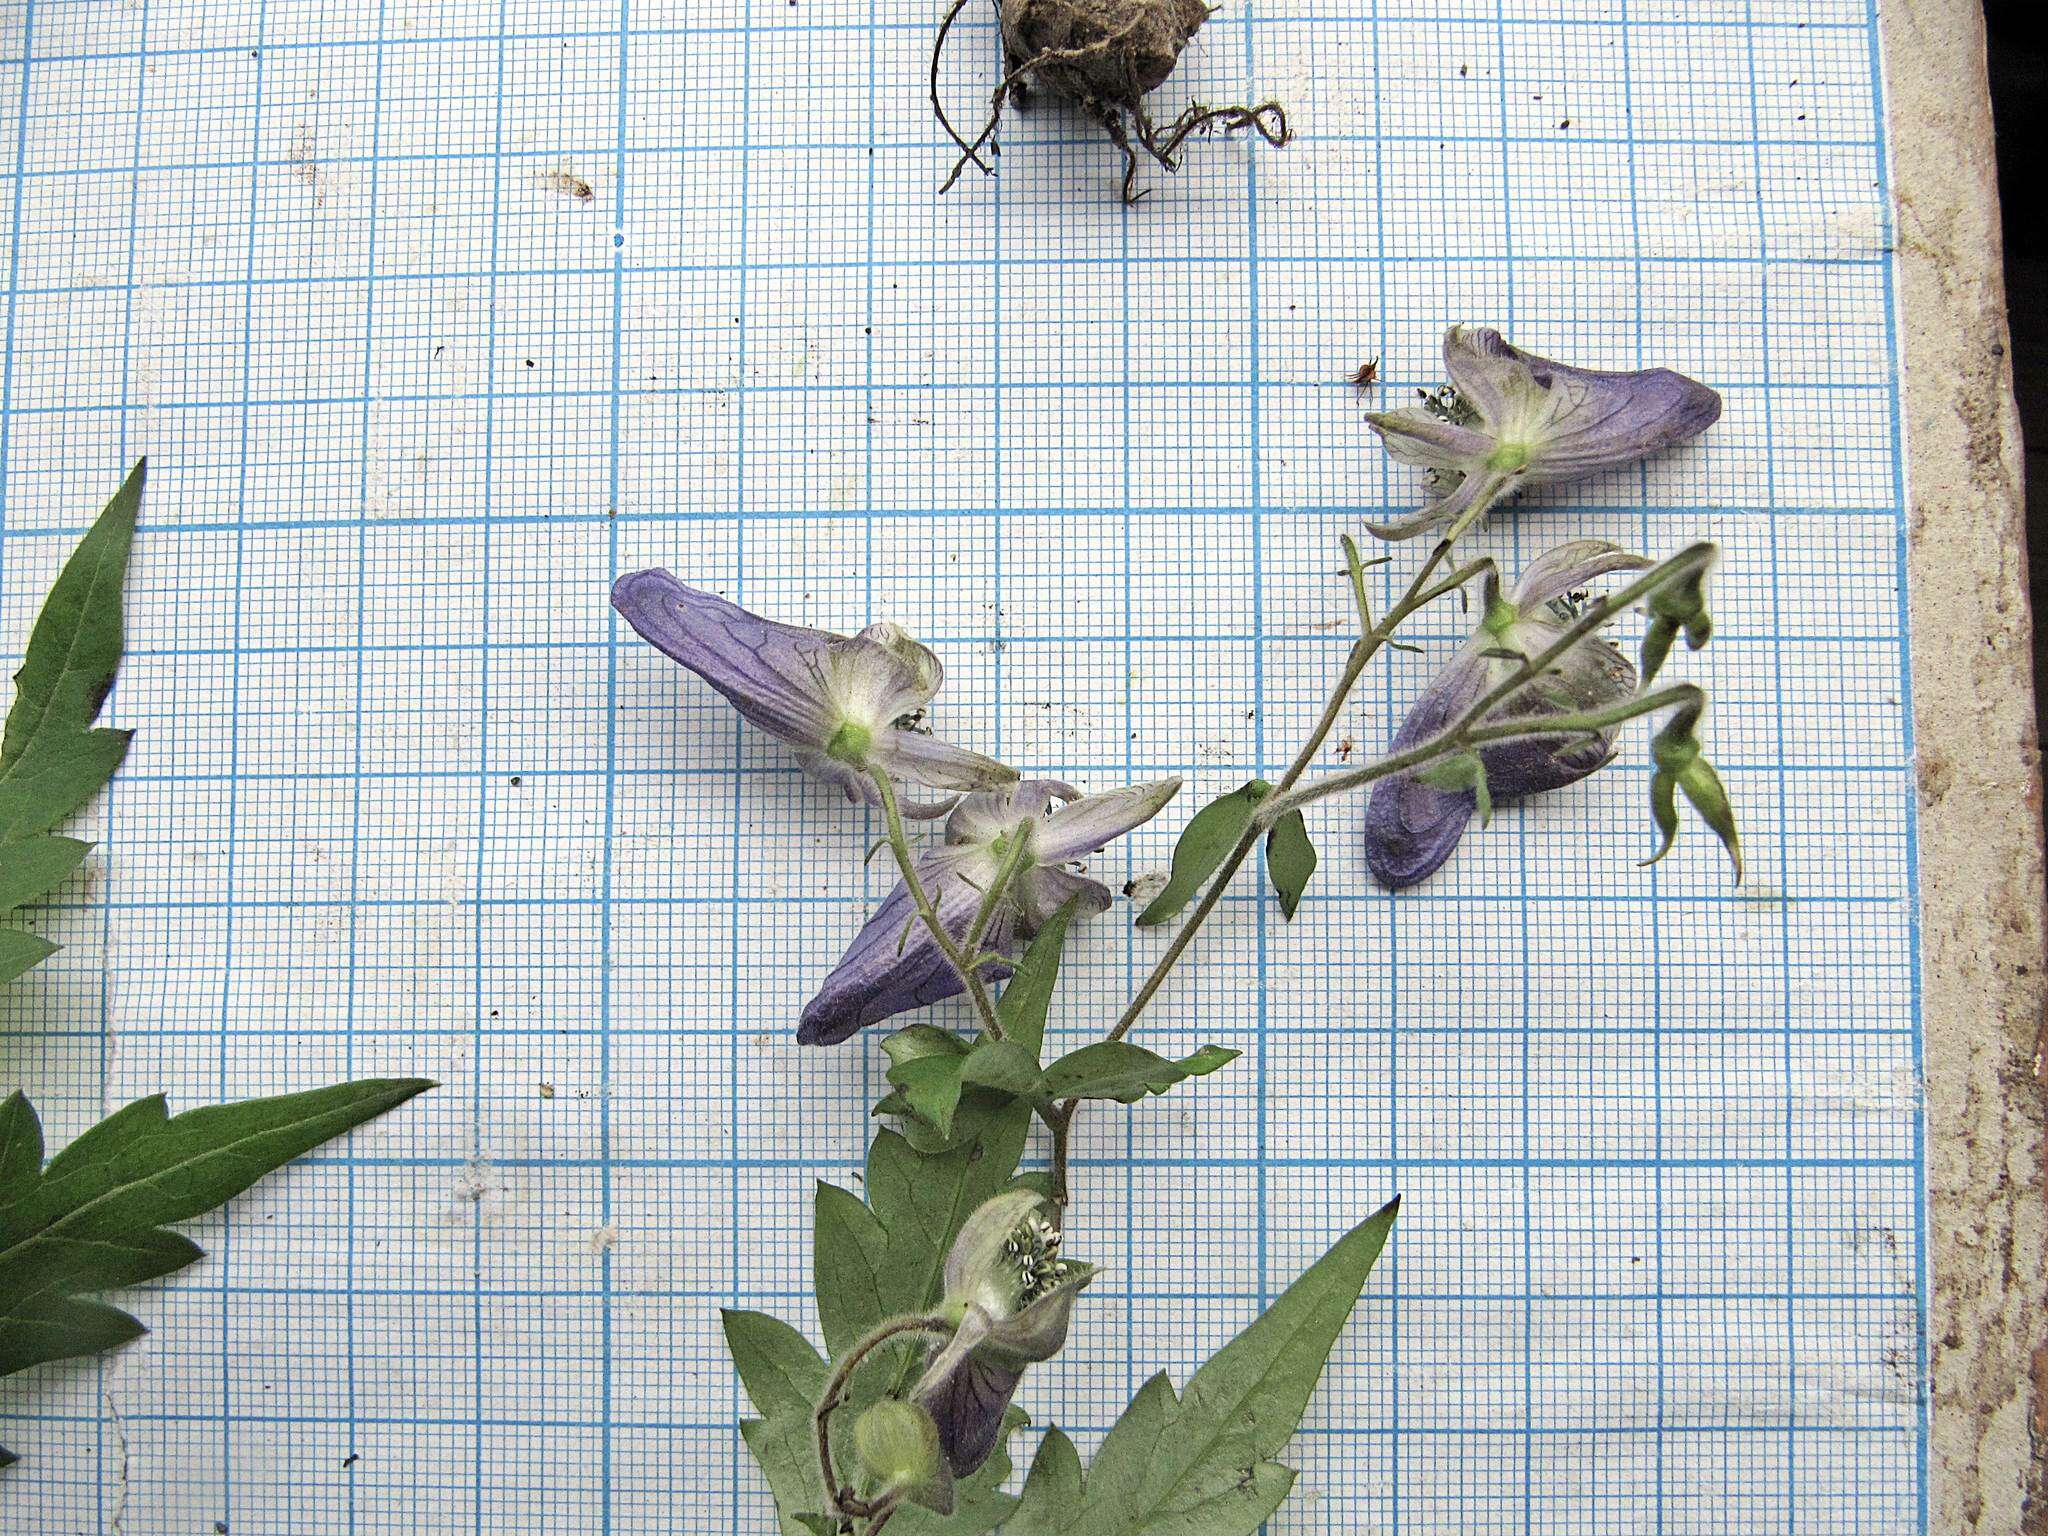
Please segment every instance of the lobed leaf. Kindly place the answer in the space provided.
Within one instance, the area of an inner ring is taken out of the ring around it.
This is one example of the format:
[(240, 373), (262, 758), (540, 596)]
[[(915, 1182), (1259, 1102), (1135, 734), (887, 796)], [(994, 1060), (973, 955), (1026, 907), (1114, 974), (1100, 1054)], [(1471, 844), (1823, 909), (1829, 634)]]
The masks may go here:
[(1046, 1434), (1007, 1536), (1250, 1536), (1278, 1508), (1293, 1484), (1294, 1473), (1273, 1459), (1293, 1435), (1329, 1355), (1385, 1243), (1398, 1209), (1397, 1199), (1347, 1233), (1264, 1312), (1200, 1368), (1178, 1398), (1163, 1373), (1147, 1381), (1107, 1435), (1084, 1477), (1068, 1438), (1054, 1430)]
[[(85, 844), (44, 835), (87, 803), (109, 779), (126, 754), (130, 732), (90, 728), (113, 683), (123, 649), (122, 591), (146, 470), (139, 461), (63, 566), (32, 630), (0, 744), (0, 912), (12, 911), (49, 893), (71, 875), (85, 854)], [(0, 982), (11, 980), (54, 951), (54, 944), (18, 931), (0, 930)]]
[(1103, 1041), (1078, 1049), (1048, 1066), (1044, 1072), (1045, 1096), (1058, 1099), (1110, 1099), (1131, 1104), (1149, 1093), (1160, 1094), (1190, 1077), (1208, 1075), (1236, 1059), (1242, 1053), (1210, 1044), (1177, 1062), (1125, 1041)]
[(203, 1257), (195, 1243), (165, 1227), (218, 1207), (285, 1162), (413, 1097), (432, 1084), (419, 1080), (365, 1080), (302, 1093), (197, 1109), (169, 1117), (161, 1094), (131, 1104), (100, 1121), (44, 1165), (41, 1124), (27, 1098), (17, 1091), (0, 1105), (0, 1376), (47, 1361), (96, 1352), (135, 1337), (143, 1327), (124, 1313), (85, 1294), (156, 1279)]

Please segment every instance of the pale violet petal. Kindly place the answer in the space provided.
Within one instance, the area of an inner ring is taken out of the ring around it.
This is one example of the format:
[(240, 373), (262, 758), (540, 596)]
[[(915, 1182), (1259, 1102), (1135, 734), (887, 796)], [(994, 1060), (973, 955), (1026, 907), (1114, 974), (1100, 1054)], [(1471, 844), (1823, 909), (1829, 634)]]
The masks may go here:
[(613, 587), (612, 603), (637, 633), (715, 688), (752, 724), (794, 745), (823, 748), (837, 722), (822, 682), (821, 660), (838, 637), (822, 631), (780, 624), (761, 618), (711, 593), (685, 586), (665, 570), (649, 569), (621, 576)]
[(1380, 436), (1389, 454), (1401, 462), (1432, 468), (1461, 472), (1485, 464), (1495, 444), (1487, 433), (1446, 421), (1425, 409), (1411, 408), (1392, 412), (1371, 414), (1364, 419)]
[(1040, 864), (1058, 864), (1080, 859), (1150, 820), (1179, 791), (1182, 781), (1177, 777), (1083, 797), (1061, 807), (1036, 828), (1033, 853)]
[(1512, 602), (1526, 612), (1541, 606), (1604, 575), (1619, 571), (1646, 569), (1655, 562), (1606, 541), (1592, 539), (1571, 540), (1545, 551), (1524, 567), (1512, 593)]

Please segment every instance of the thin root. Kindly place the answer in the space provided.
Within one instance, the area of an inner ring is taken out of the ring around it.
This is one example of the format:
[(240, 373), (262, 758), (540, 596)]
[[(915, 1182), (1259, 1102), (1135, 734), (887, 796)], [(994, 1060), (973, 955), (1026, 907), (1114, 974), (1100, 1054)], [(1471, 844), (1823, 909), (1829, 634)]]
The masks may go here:
[(1113, 142), (1122, 152), (1125, 164), (1121, 190), (1122, 200), (1128, 206), (1137, 204), (1147, 193), (1133, 191), (1138, 168), (1138, 159), (1125, 127), (1121, 113), (1112, 109), (1098, 114), (1099, 120)]
[(1138, 119), (1139, 141), (1170, 174), (1180, 168), (1174, 155), (1192, 134), (1220, 130), (1227, 133), (1249, 128), (1257, 131), (1268, 144), (1280, 148), (1292, 138), (1283, 107), (1275, 100), (1253, 107), (1232, 106), (1213, 110), (1195, 102), (1162, 133), (1143, 115)]
[[(970, 162), (992, 176), (996, 172), (978, 158), (978, 150), (987, 143), (993, 154), (998, 153), (993, 140), (1005, 102), (1013, 90), (1019, 91), (1026, 76), (1050, 64), (1086, 62), (1122, 43), (1135, 33), (1145, 17), (1142, 12), (1128, 24), (1094, 42), (1075, 48), (1048, 49), (1010, 69), (992, 93), (988, 118), (973, 143), (962, 145), (963, 153), (939, 190), (941, 195), (950, 190)], [(940, 41), (965, 1), (957, 0), (941, 27)], [(933, 69), (933, 100), (937, 103), (936, 73), (938, 52), (935, 46)], [(952, 134), (956, 143), (960, 142), (957, 132)]]
[[(987, 175), (994, 175), (993, 170), (979, 159), (974, 147), (969, 146), (954, 127), (942, 103), (939, 86), (939, 75), (943, 48), (951, 28), (968, 0), (953, 0), (935, 37), (930, 64), (930, 97), (936, 117), (954, 143), (963, 150), (966, 160), (972, 162)], [(954, 178), (958, 176), (961, 168), (955, 167)]]

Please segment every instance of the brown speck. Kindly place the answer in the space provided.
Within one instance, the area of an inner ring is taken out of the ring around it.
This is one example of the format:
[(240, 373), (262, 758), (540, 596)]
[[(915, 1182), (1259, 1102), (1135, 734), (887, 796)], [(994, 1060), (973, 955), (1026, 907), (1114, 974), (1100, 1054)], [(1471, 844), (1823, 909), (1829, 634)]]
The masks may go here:
[(352, 1469), (361, 1459), (358, 1453), (351, 1452), (341, 1464), (341, 1468), (344, 1470)]
[(588, 204), (594, 201), (594, 189), (587, 181), (567, 171), (559, 170), (546, 173), (541, 177), (541, 184), (549, 190), (565, 196), (571, 196), (581, 203)]
[(1569, 129), (1571, 125), (1571, 120), (1567, 118), (1560, 121), (1559, 126), (1560, 129)]
[(1361, 364), (1352, 377), (1351, 382), (1354, 387), (1362, 392), (1370, 389), (1376, 384), (1380, 360), (1376, 358)]
[(539, 1096), (544, 1100), (553, 1100), (556, 1093), (553, 1083), (543, 1082), (538, 1085)]
[(1469, 66), (1461, 64), (1458, 71), (1460, 78), (1467, 78), (1469, 75)]
[(1355, 748), (1355, 742), (1352, 737), (1347, 736), (1340, 741), (1337, 751), (1338, 761), (1347, 761)]

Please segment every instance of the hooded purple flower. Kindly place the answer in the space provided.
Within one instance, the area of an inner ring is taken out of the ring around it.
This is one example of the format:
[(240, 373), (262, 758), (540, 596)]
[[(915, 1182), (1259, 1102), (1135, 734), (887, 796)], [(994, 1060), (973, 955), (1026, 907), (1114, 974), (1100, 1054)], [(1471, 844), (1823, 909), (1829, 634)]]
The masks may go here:
[(1381, 538), (1402, 539), (1445, 522), (1462, 528), (1490, 507), (1530, 486), (1570, 482), (1629, 465), (1700, 434), (1718, 419), (1723, 405), (1715, 390), (1672, 371), (1605, 372), (1570, 367), (1518, 350), (1493, 329), (1454, 327), (1446, 334), (1442, 354), (1451, 386), (1425, 398), (1424, 406), (1366, 417), (1395, 458), (1427, 468), (1432, 499), (1416, 513), (1372, 529)]
[[(1565, 594), (1602, 575), (1652, 564), (1603, 541), (1581, 539), (1551, 549), (1526, 568), (1510, 599), (1502, 599), (1491, 581), (1483, 621), (1413, 706), (1391, 742), (1395, 753), (1422, 743), (1450, 726), (1519, 665), (1517, 658), (1534, 655), (1554, 642), (1574, 616)], [(1435, 788), (1412, 773), (1399, 773), (1376, 783), (1365, 816), (1366, 861), (1375, 878), (1392, 890), (1414, 885), (1436, 871), (1452, 853), (1478, 803), (1476, 790)], [(1614, 646), (1596, 636), (1587, 636), (1555, 663), (1550, 673), (1512, 694), (1485, 717), (1490, 721), (1595, 708), (1627, 698), (1636, 688), (1635, 667)], [(1477, 753), (1491, 798), (1506, 799), (1562, 787), (1589, 775), (1614, 757), (1613, 730), (1594, 737), (1532, 737), (1486, 745)]]
[[(1181, 780), (1171, 779), (1086, 797), (1055, 781), (1027, 781), (1010, 790), (972, 795), (961, 801), (947, 822), (945, 845), (918, 856), (918, 879), (953, 939), (964, 942), (988, 890), (1020, 836), (1030, 840), (1025, 859), (993, 913), (981, 946), (1009, 956), (1071, 898), (1079, 897), (1082, 916), (1104, 911), (1112, 900), (1108, 888), (1060, 866), (1087, 856), (1151, 818), (1178, 790)], [(797, 1038), (804, 1044), (837, 1044), (871, 1023), (954, 996), (965, 988), (916, 912), (906, 884), (899, 882), (858, 934), (801, 1017)], [(993, 980), (1008, 975), (1008, 968), (990, 964), (982, 974)]]
[(945, 814), (963, 793), (1015, 783), (1018, 773), (994, 760), (947, 744), (901, 723), (921, 710), (940, 689), (943, 668), (935, 655), (894, 624), (875, 624), (850, 637), (768, 621), (712, 594), (685, 586), (664, 570), (652, 569), (623, 575), (613, 586), (612, 603), (638, 634), (720, 691), (749, 722), (795, 747), (798, 760), (812, 774), (841, 788), (851, 800), (880, 803), (870, 774), (881, 771), (896, 782), (942, 792), (937, 800), (902, 799), (903, 814), (922, 819)]
[(1014, 1190), (986, 1201), (966, 1220), (945, 1261), (943, 1310), (958, 1318), (954, 1337), (932, 1354), (911, 1396), (933, 1418), (945, 1460), (955, 1478), (968, 1477), (985, 1463), (1000, 1437), (1003, 1417), (1027, 1366), (1051, 1358), (1065, 1342), (1074, 1301), (1097, 1272), (1094, 1266), (1060, 1257), (1061, 1230), (1042, 1198), (1030, 1190)]

